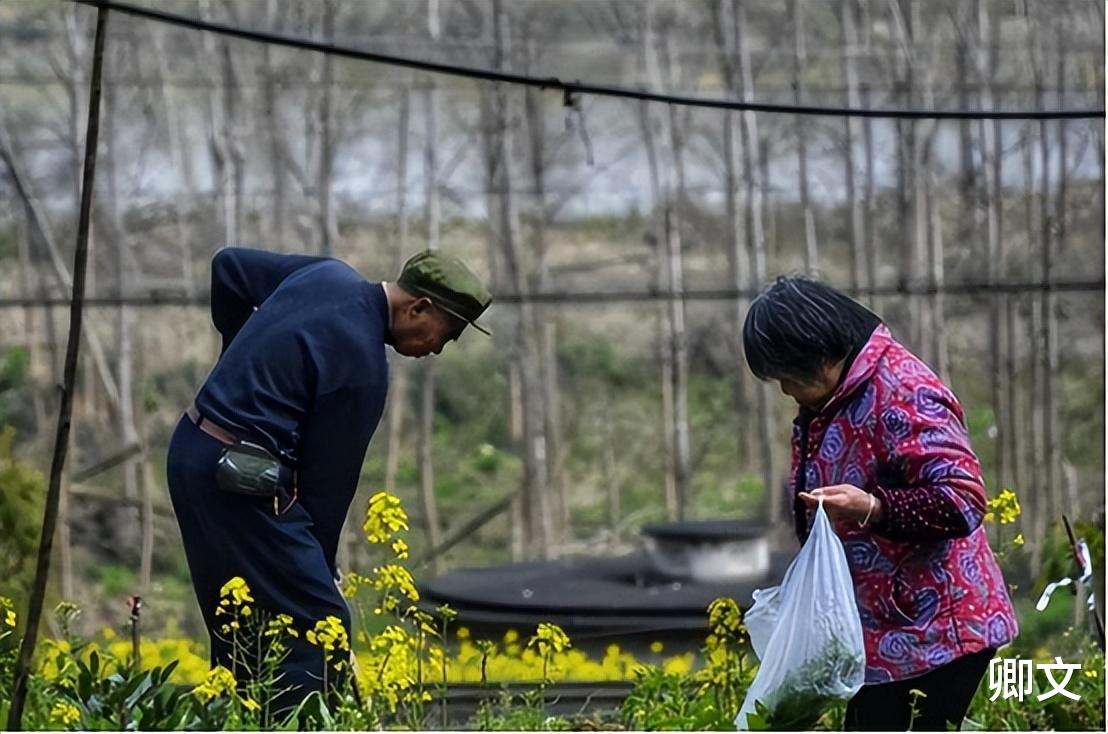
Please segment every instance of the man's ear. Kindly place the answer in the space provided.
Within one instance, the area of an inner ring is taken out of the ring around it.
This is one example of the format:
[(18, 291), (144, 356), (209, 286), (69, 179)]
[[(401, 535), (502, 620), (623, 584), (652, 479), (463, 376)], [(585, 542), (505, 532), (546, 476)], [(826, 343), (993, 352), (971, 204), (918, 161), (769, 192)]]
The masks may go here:
[(413, 315), (423, 316), (433, 310), (433, 303), (428, 297), (420, 297), (411, 305)]

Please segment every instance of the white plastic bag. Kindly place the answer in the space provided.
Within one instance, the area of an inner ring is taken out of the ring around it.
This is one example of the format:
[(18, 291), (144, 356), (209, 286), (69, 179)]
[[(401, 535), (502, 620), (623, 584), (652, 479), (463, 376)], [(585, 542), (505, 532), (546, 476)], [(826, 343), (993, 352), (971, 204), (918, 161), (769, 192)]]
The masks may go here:
[(759, 660), (765, 659), (765, 651), (774, 630), (777, 625), (781, 603), (781, 586), (775, 586), (765, 589), (758, 589), (753, 591), (753, 604), (743, 617), (753, 649)]
[(836, 699), (849, 699), (864, 683), (865, 655), (861, 624), (847, 559), (841, 542), (834, 533), (821, 500), (815, 516), (811, 535), (789, 567), (780, 586), (754, 591), (754, 604), (744, 617), (752, 645), (762, 663), (734, 722), (739, 730), (749, 729), (748, 718), (759, 701), (766, 707), (774, 728), (787, 728), (791, 722), (816, 715)]

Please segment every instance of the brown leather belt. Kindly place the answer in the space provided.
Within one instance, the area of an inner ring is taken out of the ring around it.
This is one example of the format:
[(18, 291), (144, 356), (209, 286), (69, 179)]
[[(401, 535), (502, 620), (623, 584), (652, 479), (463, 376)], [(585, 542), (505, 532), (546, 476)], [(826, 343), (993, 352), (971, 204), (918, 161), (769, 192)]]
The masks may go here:
[(232, 434), (216, 424), (200, 415), (200, 414), (194, 403), (186, 411), (187, 416), (198, 428), (225, 445), (234, 445), (239, 442)]

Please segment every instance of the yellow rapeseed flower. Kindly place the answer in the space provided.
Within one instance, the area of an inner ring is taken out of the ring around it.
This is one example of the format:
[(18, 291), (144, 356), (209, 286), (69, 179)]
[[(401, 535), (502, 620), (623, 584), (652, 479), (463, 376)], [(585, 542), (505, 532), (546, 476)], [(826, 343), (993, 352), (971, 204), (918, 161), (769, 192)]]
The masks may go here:
[(527, 644), (527, 648), (536, 650), (541, 655), (545, 655), (549, 652), (560, 653), (571, 647), (571, 642), (568, 636), (559, 626), (549, 623), (540, 623), (537, 628), (536, 633)]
[(245, 580), (241, 576), (236, 576), (229, 580), (220, 590), (221, 602), (221, 606), (240, 606), (247, 602), (255, 601), (251, 595), (251, 591)]
[(421, 611), (415, 606), (410, 606), (406, 612), (406, 616), (413, 620), (417, 624), (417, 629), (429, 635), (436, 636), (438, 632), (435, 626), (435, 617), (429, 613)]
[(281, 613), (268, 620), (263, 635), (265, 637), (277, 637), (281, 635), (287, 635), (293, 637), (299, 636), (293, 625), (294, 620), (290, 615)]
[(388, 542), (395, 533), (408, 530), (408, 518), (398, 497), (386, 492), (379, 492), (371, 497), (365, 521), (363, 527), (368, 542), (376, 544)]
[(412, 601), (418, 601), (420, 597), (413, 578), (407, 568), (397, 564), (386, 564), (374, 569), (374, 577), (373, 584), (375, 589), (379, 591), (395, 590)]
[(349, 639), (345, 628), (339, 618), (331, 615), (322, 620), (318, 621), (313, 630), (308, 631), (305, 636), (309, 643), (319, 646), (327, 653), (332, 653), (337, 650), (349, 650)]
[(1018, 533), (1014, 539), (1013, 537), (1013, 544), (1020, 546), (1024, 545), (1025, 540), (1021, 532), (1019, 535)]
[(346, 598), (353, 598), (357, 593), (361, 586), (368, 583), (370, 579), (354, 571), (342, 573), (342, 582), (341, 593)]
[(409, 641), (409, 636), (407, 632), (404, 628), (397, 625), (388, 625), (385, 629), (373, 637), (371, 641), (371, 648), (380, 651), (387, 651), (394, 647), (400, 647), (408, 645)]
[(653, 641), (650, 646), (650, 650), (652, 653), (659, 654), (663, 651), (664, 647), (663, 643), (659, 641)]
[(736, 602), (729, 598), (717, 598), (708, 606), (709, 625), (716, 637), (737, 637), (743, 632), (742, 613)]
[(668, 674), (686, 675), (692, 671), (695, 655), (691, 653), (668, 658), (662, 663), (663, 671)]
[(61, 601), (55, 606), (54, 611), (55, 617), (61, 620), (71, 621), (77, 617), (81, 611), (79, 606), (74, 603), (67, 601)]
[(231, 671), (223, 666), (219, 665), (211, 669), (204, 681), (195, 687), (192, 692), (205, 703), (225, 694), (234, 692), (236, 687), (236, 681)]
[(392, 541), (391, 547), (397, 560), (406, 560), (409, 556), (409, 546), (403, 539), (398, 538)]
[(1015, 521), (1021, 514), (1021, 508), (1017, 497), (1011, 489), (1003, 489), (997, 497), (988, 500), (985, 521), (994, 521), (998, 516), (1000, 524), (1009, 524)]
[(50, 712), (49, 717), (51, 722), (67, 728), (72, 725), (78, 722), (80, 718), (80, 712), (78, 708), (67, 702), (60, 701), (55, 703)]

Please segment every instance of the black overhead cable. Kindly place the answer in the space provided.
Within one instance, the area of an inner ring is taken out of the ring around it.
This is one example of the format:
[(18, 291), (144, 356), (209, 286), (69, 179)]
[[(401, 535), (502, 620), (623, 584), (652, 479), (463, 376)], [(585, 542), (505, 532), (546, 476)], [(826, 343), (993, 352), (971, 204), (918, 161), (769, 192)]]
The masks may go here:
[(615, 86), (609, 86), (562, 80), (556, 77), (541, 77), (448, 64), (368, 51), (269, 32), (252, 30), (109, 0), (72, 0), (80, 4), (111, 9), (130, 15), (201, 31), (206, 31), (249, 40), (434, 73), (494, 82), (502, 82), (562, 91), (569, 101), (576, 93), (705, 108), (799, 115), (912, 119), (950, 119), (965, 120), (988, 119), (1030, 120), (1099, 118), (1105, 116), (1104, 109), (1018, 111), (970, 110), (891, 110), (761, 103), (666, 94)]

